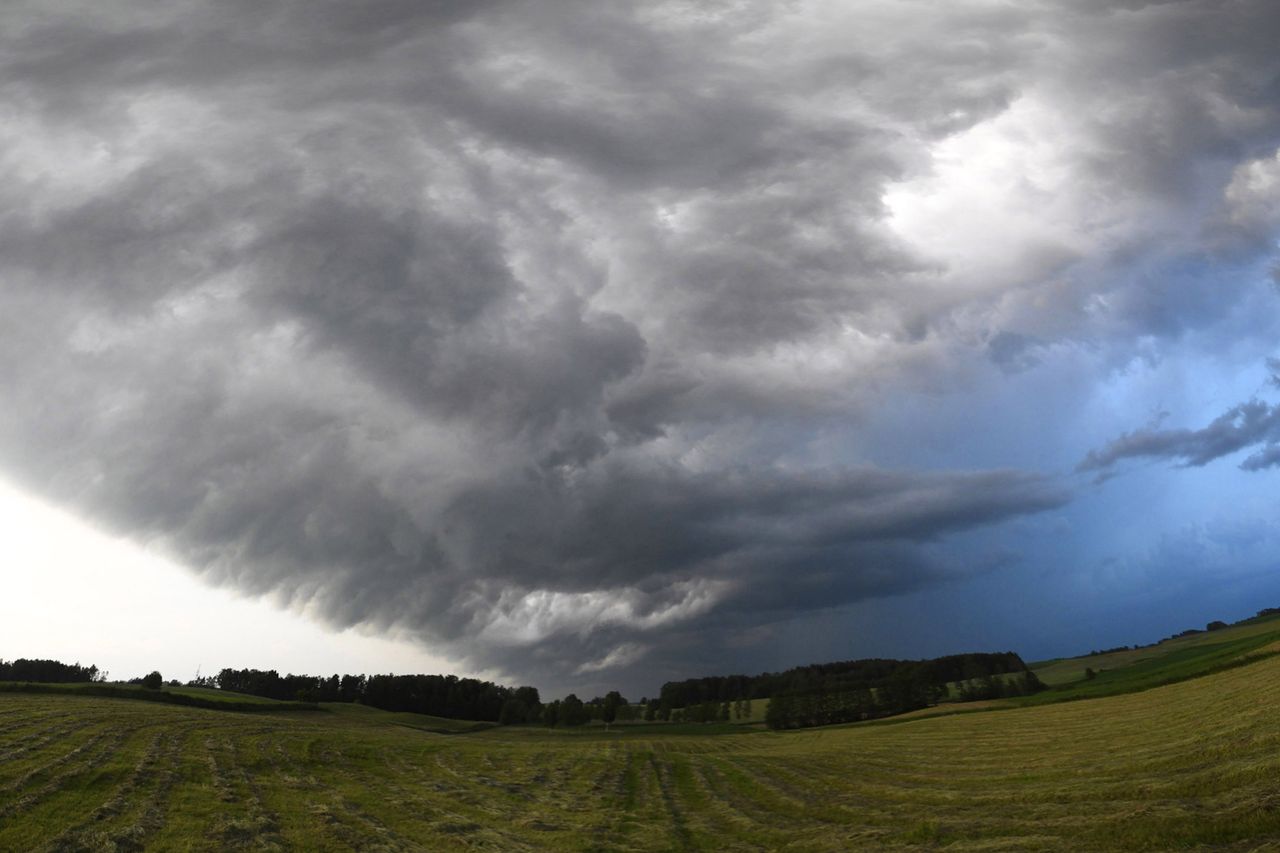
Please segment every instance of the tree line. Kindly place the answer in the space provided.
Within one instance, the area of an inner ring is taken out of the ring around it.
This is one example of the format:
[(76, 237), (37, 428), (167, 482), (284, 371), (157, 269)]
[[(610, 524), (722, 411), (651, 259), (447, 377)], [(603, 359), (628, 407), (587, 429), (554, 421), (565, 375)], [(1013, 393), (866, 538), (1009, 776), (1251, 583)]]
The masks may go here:
[(865, 685), (854, 689), (794, 694), (780, 694), (771, 699), (765, 717), (766, 725), (774, 729), (797, 728), (860, 721), (891, 716), (930, 706), (944, 699), (963, 702), (1033, 694), (1046, 688), (1030, 669), (1006, 678), (992, 674), (960, 683), (954, 691), (948, 684), (929, 681), (922, 678), (920, 671), (900, 670), (882, 687), (874, 688)]
[[(1045, 687), (1015, 652), (959, 654), (924, 660), (864, 659), (801, 666), (778, 673), (705, 677), (664, 684), (657, 700), (651, 700), (645, 712), (646, 719), (682, 721), (728, 721), (742, 716), (742, 704), (754, 698), (770, 698), (765, 721), (771, 728), (794, 728), (864, 720), (904, 713), (931, 705), (945, 698), (966, 701), (1037, 692)], [(959, 683), (954, 697), (948, 683)]]
[(107, 673), (98, 669), (95, 665), (85, 667), (78, 664), (67, 664), (54, 660), (30, 659), (17, 659), (9, 662), (0, 660), (0, 681), (15, 681), (53, 683), (72, 683), (105, 681)]
[(324, 677), (292, 674), (281, 676), (276, 670), (226, 669), (211, 677), (194, 680), (188, 684), (276, 699), (313, 702), (353, 702), (388, 711), (405, 711), (447, 718), (494, 722), (504, 725), (539, 724), (550, 726), (582, 726), (594, 720), (607, 724), (637, 719), (643, 713), (614, 690), (585, 702), (574, 694), (544, 704), (536, 687), (525, 686), (512, 688), (486, 681), (449, 675), (335, 675)]
[(512, 688), (487, 681), (450, 675), (333, 675), (326, 677), (288, 674), (283, 676), (274, 670), (238, 669), (224, 668), (216, 676), (191, 682), (195, 686), (205, 686), (272, 699), (314, 702), (353, 702), (388, 711), (404, 711), (448, 718), (507, 723), (535, 722), (540, 718), (542, 705), (537, 688), (526, 686)]
[(907, 672), (914, 680), (931, 684), (941, 684), (1025, 671), (1026, 663), (1014, 652), (997, 653), (969, 653), (923, 660), (864, 659), (800, 666), (778, 673), (765, 673), (754, 676), (737, 675), (705, 677), (663, 684), (659, 697), (659, 708), (676, 709), (710, 702), (718, 704), (756, 698), (773, 697), (786, 694), (835, 693), (859, 689), (884, 687)]
[[(276, 670), (222, 668), (216, 675), (193, 678), (186, 686), (209, 688), (283, 701), (359, 703), (386, 711), (409, 712), (454, 719), (495, 722), (505, 725), (539, 723), (550, 726), (578, 726), (596, 720), (608, 723), (637, 719), (642, 713), (615, 690), (585, 702), (573, 694), (544, 705), (536, 687), (526, 686), (513, 688), (481, 680), (450, 675), (330, 675), (281, 674)], [(96, 667), (55, 661), (18, 659), (10, 662), (0, 661), (0, 681), (57, 683), (104, 682), (107, 674)], [(132, 680), (128, 682), (158, 691), (164, 683), (158, 671)], [(180, 682), (170, 681), (169, 686), (178, 686)]]

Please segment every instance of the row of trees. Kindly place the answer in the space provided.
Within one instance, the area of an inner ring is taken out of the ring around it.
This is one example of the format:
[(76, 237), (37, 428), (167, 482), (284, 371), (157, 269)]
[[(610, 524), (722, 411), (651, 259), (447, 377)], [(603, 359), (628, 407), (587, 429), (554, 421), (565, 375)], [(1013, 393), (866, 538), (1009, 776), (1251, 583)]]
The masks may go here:
[(283, 676), (274, 670), (236, 669), (226, 668), (211, 678), (194, 680), (192, 684), (275, 699), (320, 702), (356, 702), (388, 711), (405, 711), (449, 718), (511, 723), (535, 722), (540, 718), (542, 705), (537, 689), (533, 687), (512, 688), (480, 680), (447, 675), (334, 675), (327, 677), (288, 674)]
[(572, 693), (561, 700), (556, 700), (544, 706), (540, 718), (536, 721), (548, 726), (580, 726), (596, 720), (608, 725), (617, 722), (631, 721), (640, 717), (641, 712), (627, 701), (618, 691), (610, 691), (605, 697), (598, 697), (586, 702)]
[(18, 659), (10, 662), (0, 661), (0, 681), (14, 681), (56, 683), (102, 682), (106, 680), (107, 672), (99, 670), (95, 664), (87, 667), (78, 664), (67, 664), (53, 660), (42, 660)]
[[(217, 675), (192, 679), (187, 685), (217, 689), (285, 701), (354, 702), (389, 711), (405, 711), (449, 718), (498, 722), (504, 725), (538, 723), (553, 726), (577, 726), (596, 720), (608, 723), (638, 719), (643, 713), (615, 691), (585, 702), (573, 694), (544, 706), (537, 689), (530, 686), (512, 688), (485, 681), (448, 675), (334, 675), (326, 677), (280, 673), (275, 670), (223, 668)], [(105, 681), (107, 673), (95, 667), (49, 660), (20, 659), (8, 662), (0, 660), (0, 681), (65, 683)], [(153, 672), (144, 677), (129, 681), (157, 691), (164, 684), (160, 672)]]
[(835, 693), (886, 686), (896, 678), (908, 677), (913, 680), (935, 685), (1026, 671), (1026, 664), (1015, 652), (961, 654), (926, 660), (864, 659), (803, 666), (776, 673), (766, 673), (755, 676), (734, 675), (701, 678), (663, 684), (658, 705), (672, 709), (712, 702), (718, 704), (746, 699), (815, 693)]
[(1044, 684), (1028, 669), (1017, 675), (1003, 677), (991, 674), (978, 678), (960, 682), (953, 697), (950, 686), (933, 682), (926, 678), (927, 670), (901, 670), (880, 687), (861, 686), (855, 689), (797, 694), (781, 694), (772, 698), (766, 712), (765, 722), (772, 729), (795, 728), (853, 722), (891, 716), (927, 707), (949, 697), (962, 702), (1026, 695), (1045, 689)]

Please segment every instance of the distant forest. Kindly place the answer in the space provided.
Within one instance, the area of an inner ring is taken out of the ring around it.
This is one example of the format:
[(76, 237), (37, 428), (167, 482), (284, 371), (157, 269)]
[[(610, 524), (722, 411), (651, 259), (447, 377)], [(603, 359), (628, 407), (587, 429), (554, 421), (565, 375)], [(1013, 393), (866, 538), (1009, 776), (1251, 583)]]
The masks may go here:
[(927, 660), (863, 659), (801, 666), (778, 673), (766, 673), (754, 676), (737, 675), (705, 677), (663, 684), (659, 697), (661, 704), (675, 708), (710, 702), (722, 703), (746, 699), (834, 692), (864, 688), (881, 688), (903, 678), (932, 685), (1025, 671), (1027, 667), (1021, 657), (1014, 652), (961, 654)]
[[(793, 728), (863, 720), (903, 713), (932, 705), (949, 695), (948, 683), (963, 683), (954, 699), (965, 701), (1036, 692), (1044, 687), (1015, 652), (960, 654), (925, 660), (863, 659), (797, 667), (780, 673), (707, 677), (663, 684), (654, 716), (659, 719), (727, 719), (729, 704), (765, 697), (771, 699), (765, 721), (772, 728)], [(1016, 679), (996, 678), (1010, 674), (1022, 674)]]
[(293, 674), (282, 676), (275, 670), (235, 669), (227, 668), (210, 678), (198, 680), (192, 684), (274, 699), (319, 702), (355, 702), (388, 711), (404, 711), (457, 719), (511, 723), (535, 722), (542, 708), (538, 691), (535, 687), (512, 688), (485, 681), (448, 675), (334, 675), (326, 677)]

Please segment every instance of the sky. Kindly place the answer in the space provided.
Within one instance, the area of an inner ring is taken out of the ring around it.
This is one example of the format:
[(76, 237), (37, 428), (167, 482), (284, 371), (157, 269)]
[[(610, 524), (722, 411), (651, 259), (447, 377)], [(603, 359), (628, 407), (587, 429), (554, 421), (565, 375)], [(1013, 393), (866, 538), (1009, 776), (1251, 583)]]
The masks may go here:
[(119, 677), (246, 666), (318, 673), (448, 671), (563, 692), (653, 694), (666, 679), (770, 670), (822, 660), (1014, 649), (1030, 660), (1138, 642), (1280, 604), (1280, 41), (1280, 12), (1270, 0), (697, 0), (172, 2), (17, 0), (0, 10), (0, 656), (93, 661)]

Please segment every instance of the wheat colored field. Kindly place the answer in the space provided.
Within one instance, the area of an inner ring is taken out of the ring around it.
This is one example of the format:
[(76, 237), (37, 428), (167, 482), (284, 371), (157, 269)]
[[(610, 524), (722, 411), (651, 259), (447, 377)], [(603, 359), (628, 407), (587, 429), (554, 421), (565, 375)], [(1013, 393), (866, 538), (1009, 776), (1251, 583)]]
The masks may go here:
[(1280, 657), (1128, 696), (901, 722), (782, 733), (683, 734), (663, 727), (635, 727), (621, 732), (500, 729), (450, 735), (406, 727), (400, 717), (362, 709), (281, 715), (243, 714), (94, 697), (0, 694), (0, 850), (710, 850), (947, 849), (951, 850), (1280, 849)]

